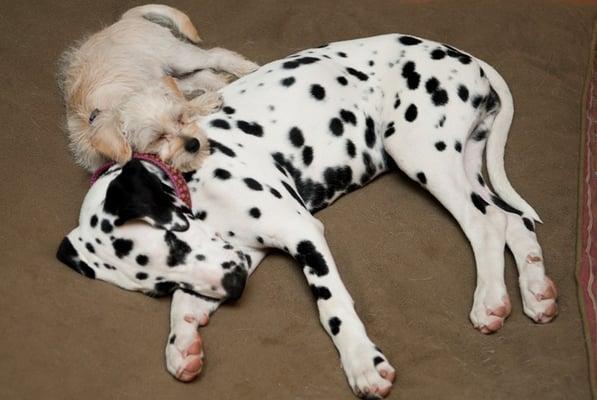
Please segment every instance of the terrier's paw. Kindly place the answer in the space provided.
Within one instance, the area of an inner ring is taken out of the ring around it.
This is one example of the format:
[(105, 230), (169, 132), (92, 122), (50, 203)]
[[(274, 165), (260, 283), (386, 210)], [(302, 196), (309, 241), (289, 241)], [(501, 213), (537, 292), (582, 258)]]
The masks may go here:
[(505, 320), (510, 314), (511, 310), (511, 304), (505, 288), (498, 290), (479, 285), (475, 291), (473, 306), (470, 315), (470, 319), (476, 329), (485, 334), (490, 334), (495, 332), (502, 328)]
[(543, 324), (552, 321), (558, 313), (557, 300), (557, 290), (555, 284), (549, 277), (545, 276), (541, 278), (530, 278), (521, 276), (519, 280), (520, 284), (521, 294), (523, 301), (523, 309), (525, 314), (536, 322)]
[(229, 67), (229, 72), (237, 76), (237, 77), (241, 77), (253, 72), (259, 68), (259, 65), (251, 61), (245, 59), (241, 59)]
[(220, 110), (223, 104), (223, 100), (222, 95), (218, 92), (212, 91), (208, 91), (196, 97), (190, 101), (191, 108), (184, 116), (184, 121), (187, 123), (193, 122), (196, 118), (196, 116), (202, 116), (209, 115), (216, 112)]
[(358, 397), (366, 399), (380, 399), (385, 397), (389, 394), (396, 375), (394, 370), (380, 350), (368, 343), (356, 347), (342, 360), (344, 369), (350, 386)]

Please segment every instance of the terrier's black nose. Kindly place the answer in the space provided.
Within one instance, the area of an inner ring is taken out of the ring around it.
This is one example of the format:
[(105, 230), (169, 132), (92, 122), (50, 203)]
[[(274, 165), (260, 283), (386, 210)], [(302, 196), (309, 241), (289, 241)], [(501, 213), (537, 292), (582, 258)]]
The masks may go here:
[(186, 141), (184, 147), (186, 151), (192, 153), (196, 153), (200, 148), (200, 144), (199, 140), (195, 138), (191, 138)]

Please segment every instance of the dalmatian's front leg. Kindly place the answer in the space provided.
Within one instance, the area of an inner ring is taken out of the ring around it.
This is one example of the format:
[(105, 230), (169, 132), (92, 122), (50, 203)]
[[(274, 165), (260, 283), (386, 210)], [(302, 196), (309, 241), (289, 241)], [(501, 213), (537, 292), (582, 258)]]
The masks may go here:
[(191, 293), (179, 289), (175, 291), (172, 300), (170, 322), (170, 331), (166, 348), (166, 365), (169, 372), (178, 379), (185, 382), (193, 380), (201, 371), (203, 364), (203, 351), (202, 342), (198, 332), (198, 327), (206, 325), (209, 319), (209, 315), (219, 306), (220, 302), (203, 298)]
[(334, 261), (325, 239), (321, 223), (313, 218), (313, 223), (292, 224), (293, 231), (281, 240), (302, 267), (308, 283), (316, 300), (322, 325), (331, 338), (339, 353), (344, 371), (351, 387), (357, 396), (369, 399), (380, 398), (388, 395), (395, 377), (395, 371), (382, 353), (368, 337), (364, 326), (354, 308), (352, 299), (340, 278)]

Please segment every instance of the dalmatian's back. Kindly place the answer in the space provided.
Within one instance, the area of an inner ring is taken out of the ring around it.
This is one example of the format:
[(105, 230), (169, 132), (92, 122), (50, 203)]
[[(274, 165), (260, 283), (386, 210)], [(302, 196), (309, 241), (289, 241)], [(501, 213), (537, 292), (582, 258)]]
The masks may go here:
[[(225, 103), (223, 110), (202, 123), (215, 144), (213, 155), (195, 175), (191, 185), (202, 177), (200, 186), (195, 189), (201, 204), (209, 204), (210, 188), (216, 190), (221, 182), (214, 178), (212, 164), (221, 167), (221, 159), (227, 160), (232, 178), (252, 178), (279, 190), (281, 180), (292, 187), (291, 193), (312, 212), (322, 209), (344, 194), (363, 186), (396, 165), (384, 149), (383, 139), (396, 135), (415, 158), (437, 156), (437, 146), (457, 146), (465, 141), (470, 128), (483, 112), (478, 105), (490, 91), (490, 84), (475, 59), (447, 45), (399, 34), (391, 34), (374, 37), (333, 43), (318, 48), (306, 50), (263, 66), (251, 75), (237, 81), (222, 90)], [(421, 130), (427, 134), (426, 143), (421, 143)], [(416, 180), (416, 171), (404, 170)], [(447, 114), (456, 114), (458, 118), (448, 118)], [(222, 145), (231, 150), (222, 152)], [(237, 157), (227, 156), (232, 151)]]

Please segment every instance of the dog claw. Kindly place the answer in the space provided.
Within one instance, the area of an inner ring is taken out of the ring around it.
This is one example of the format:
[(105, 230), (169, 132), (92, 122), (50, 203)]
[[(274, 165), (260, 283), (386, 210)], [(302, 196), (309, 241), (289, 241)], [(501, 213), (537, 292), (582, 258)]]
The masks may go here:
[(531, 282), (525, 280), (521, 286), (521, 292), (523, 299), (524, 313), (537, 323), (544, 324), (553, 320), (558, 315), (557, 298), (557, 289), (554, 283), (549, 277), (545, 276), (542, 280)]

